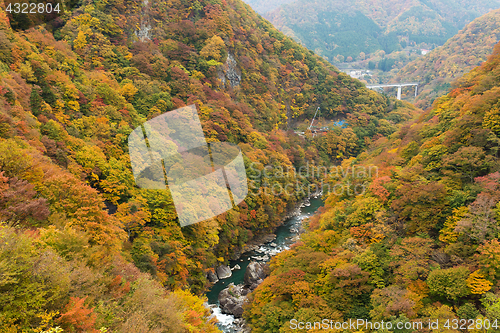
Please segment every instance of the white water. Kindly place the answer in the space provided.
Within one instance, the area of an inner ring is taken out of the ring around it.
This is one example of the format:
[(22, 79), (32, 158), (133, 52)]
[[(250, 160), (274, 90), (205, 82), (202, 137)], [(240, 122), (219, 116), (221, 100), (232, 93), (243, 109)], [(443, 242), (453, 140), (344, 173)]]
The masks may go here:
[(233, 332), (230, 330), (234, 327), (234, 323), (235, 319), (234, 316), (225, 314), (222, 313), (220, 307), (215, 307), (213, 308), (212, 309), (213, 315), (217, 318), (218, 322), (218, 326), (224, 331), (222, 332)]

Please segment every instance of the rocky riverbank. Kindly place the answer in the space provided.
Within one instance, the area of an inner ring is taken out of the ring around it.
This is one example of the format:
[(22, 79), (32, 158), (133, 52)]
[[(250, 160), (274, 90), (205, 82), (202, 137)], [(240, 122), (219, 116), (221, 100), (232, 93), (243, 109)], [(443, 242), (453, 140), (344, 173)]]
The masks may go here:
[(248, 294), (258, 287), (259, 284), (263, 282), (264, 278), (268, 275), (269, 270), (266, 264), (253, 261), (247, 267), (244, 277), (244, 284), (234, 285), (234, 283), (229, 284), (227, 288), (221, 291), (218, 298), (221, 309), (223, 313), (230, 314), (237, 318), (241, 318), (243, 313), (243, 306), (247, 299)]
[[(209, 280), (215, 284), (211, 291), (207, 294), (212, 311), (219, 321), (221, 331), (229, 333), (250, 332), (242, 316), (243, 312), (243, 306), (247, 300), (247, 296), (262, 282), (269, 272), (269, 268), (266, 262), (275, 255), (287, 249), (298, 240), (302, 231), (302, 220), (312, 215), (322, 204), (321, 199), (315, 199), (319, 194), (311, 199), (303, 202), (287, 215), (288, 220), (276, 229), (275, 234), (259, 235), (248, 242), (230, 262), (230, 266), (220, 266), (208, 275)], [(229, 278), (219, 278), (218, 273), (222, 276), (227, 276), (231, 274)]]
[[(269, 243), (276, 239), (276, 236), (274, 233), (259, 235), (248, 241), (242, 249), (235, 251), (230, 260), (238, 260), (241, 256), (244, 253), (257, 250), (261, 246), (267, 243)], [(323, 193), (317, 192), (312, 195), (308, 198), (304, 199), (304, 201), (298, 204), (283, 217), (281, 223), (276, 228), (282, 225), (289, 219), (293, 217), (299, 216), (301, 212), (301, 208), (310, 206), (310, 198), (318, 198)], [(297, 233), (302, 233), (303, 229), (300, 227), (297, 231)]]

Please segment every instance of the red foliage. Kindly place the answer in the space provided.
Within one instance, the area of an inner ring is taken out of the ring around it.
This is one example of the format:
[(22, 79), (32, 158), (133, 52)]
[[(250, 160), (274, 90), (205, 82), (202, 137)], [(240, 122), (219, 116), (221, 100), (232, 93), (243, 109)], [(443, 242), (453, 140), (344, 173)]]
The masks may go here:
[(351, 227), (349, 231), (352, 236), (358, 240), (363, 243), (368, 243), (368, 241), (372, 238), (373, 234), (372, 227), (373, 229), (373, 223), (369, 223), (358, 227)]
[(476, 183), (480, 184), (482, 188), (484, 188), (486, 193), (487, 193), (494, 198), (498, 200), (500, 199), (500, 174), (499, 172), (495, 172), (482, 177), (477, 177), (474, 179)]
[(383, 177), (376, 178), (369, 187), (373, 194), (379, 198), (382, 202), (386, 203), (388, 198), (390, 194), (390, 192), (382, 185), (385, 183), (391, 181), (391, 178), (387, 176), (383, 176)]
[(43, 198), (37, 198), (37, 193), (34, 189), (34, 186), (25, 180), (20, 180), (16, 177), (10, 179), (3, 176), (3, 171), (0, 175), (0, 217), (6, 220), (17, 221), (26, 221), (29, 217), (40, 221), (46, 219), (50, 214), (47, 200)]
[(128, 282), (122, 283), (122, 276), (118, 275), (112, 280), (113, 281), (109, 284), (108, 289), (110, 294), (113, 298), (117, 299), (121, 298), (127, 294), (130, 290), (130, 282)]
[(62, 314), (59, 320), (62, 326), (68, 329), (72, 327), (78, 332), (83, 332), (87, 333), (90, 332), (94, 333), (99, 331), (95, 329), (96, 314), (93, 312), (93, 308), (89, 309), (84, 303), (87, 297), (83, 298), (71, 297), (69, 302), (65, 308), (66, 312)]
[(186, 104), (180, 99), (176, 97), (173, 97), (172, 99), (173, 105), (174, 103), (175, 108), (180, 108), (186, 106)]

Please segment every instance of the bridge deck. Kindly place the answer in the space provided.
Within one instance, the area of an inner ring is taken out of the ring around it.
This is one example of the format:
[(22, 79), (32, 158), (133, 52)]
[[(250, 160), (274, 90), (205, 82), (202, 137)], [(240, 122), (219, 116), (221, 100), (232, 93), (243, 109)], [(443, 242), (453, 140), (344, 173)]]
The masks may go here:
[(418, 87), (419, 83), (396, 83), (394, 84), (385, 84), (371, 85), (367, 85), (365, 86), (369, 89), (377, 88), (392, 87), (396, 87), (398, 88), (397, 95), (397, 99), (400, 100), (401, 100), (402, 87), (411, 86), (415, 86), (415, 97), (417, 97)]
[(418, 83), (401, 83), (397, 84), (386, 84), (370, 85), (366, 85), (367, 88), (376, 88), (391, 87), (395, 87), (412, 86), (417, 86), (420, 84)]

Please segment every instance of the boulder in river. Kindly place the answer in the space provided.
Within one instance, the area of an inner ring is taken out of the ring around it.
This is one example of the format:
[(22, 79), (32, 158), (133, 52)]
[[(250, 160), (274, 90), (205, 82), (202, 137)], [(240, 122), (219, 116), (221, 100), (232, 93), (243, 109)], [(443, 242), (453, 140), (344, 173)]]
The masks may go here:
[(263, 281), (267, 274), (266, 274), (264, 269), (265, 265), (255, 261), (252, 261), (247, 267), (244, 277), (244, 282), (246, 286), (250, 286), (252, 290), (259, 284)]
[(257, 250), (260, 246), (261, 245), (274, 241), (276, 238), (276, 234), (267, 234), (265, 235), (257, 236), (246, 244), (243, 249), (242, 252), (243, 253)]
[(210, 271), (209, 273), (208, 271), (207, 277), (209, 281), (209, 282), (214, 283), (218, 282), (219, 280), (217, 274), (214, 272)]
[(271, 258), (266, 254), (267, 255), (261, 256), (252, 256), (251, 258), (256, 260), (267, 261)]
[(236, 318), (233, 324), (235, 326), (236, 330), (235, 332), (244, 333), (251, 333), (251, 329), (248, 325), (244, 319), (240, 318), (237, 319)]
[(243, 311), (243, 305), (247, 299), (246, 295), (250, 292), (250, 289), (242, 284), (235, 286), (234, 283), (230, 283), (229, 286), (220, 292), (218, 298), (222, 312), (227, 314), (231, 314), (237, 318), (241, 318)]
[(230, 269), (232, 270), (240, 270), (241, 268), (237, 263), (235, 266)]
[(243, 305), (247, 299), (247, 295), (259, 285), (267, 275), (265, 271), (265, 265), (254, 261), (252, 261), (247, 267), (244, 277), (245, 284), (234, 285), (234, 283), (230, 283), (227, 288), (224, 289), (219, 293), (218, 298), (222, 312), (228, 314), (232, 314), (237, 318), (241, 318), (243, 311)]
[(219, 279), (223, 279), (231, 277), (232, 273), (230, 268), (227, 266), (221, 265), (216, 268), (216, 271)]

